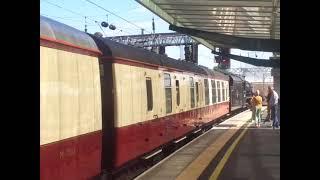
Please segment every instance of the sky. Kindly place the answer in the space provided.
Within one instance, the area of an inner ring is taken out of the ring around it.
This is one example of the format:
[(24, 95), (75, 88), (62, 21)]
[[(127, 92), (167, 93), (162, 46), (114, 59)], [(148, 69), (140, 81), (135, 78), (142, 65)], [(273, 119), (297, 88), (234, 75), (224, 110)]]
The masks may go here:
[[(100, 32), (106, 36), (116, 36), (141, 34), (141, 28), (145, 29), (143, 33), (148, 34), (152, 32), (152, 18), (154, 18), (155, 24), (155, 33), (168, 33), (173, 31), (169, 30), (169, 24), (134, 0), (116, 0), (118, 1), (110, 0), (40, 0), (40, 14), (83, 31), (85, 28), (85, 24), (87, 24), (87, 32), (90, 33)], [(202, 45), (199, 45), (198, 52), (198, 63), (211, 69), (217, 65), (214, 61), (214, 56), (211, 52), (211, 50)], [(256, 52), (244, 51), (237, 49), (231, 49), (231, 54), (246, 56), (263, 59), (268, 59), (273, 53), (265, 52)], [(177, 59), (181, 57), (180, 47), (166, 47), (166, 54), (170, 57)], [(256, 68), (254, 66), (237, 61), (231, 59), (231, 68)], [(111, 30), (108, 28), (103, 28), (103, 32), (97, 24), (103, 21), (116, 26), (116, 30)], [(263, 81), (261, 76), (253, 75), (249, 75), (245, 78), (249, 81)], [(89, 2), (91, 1), (105, 9), (102, 9)], [(272, 78), (268, 77), (265, 81), (272, 81)], [(112, 14), (116, 14), (124, 19), (122, 19)]]

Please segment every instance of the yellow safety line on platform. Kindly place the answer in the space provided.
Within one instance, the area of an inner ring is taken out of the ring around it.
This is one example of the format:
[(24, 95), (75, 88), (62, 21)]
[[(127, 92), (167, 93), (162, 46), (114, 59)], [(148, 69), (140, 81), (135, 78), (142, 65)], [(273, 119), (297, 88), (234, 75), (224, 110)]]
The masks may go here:
[[(176, 179), (177, 180), (192, 180), (197, 179), (219, 152), (225, 145), (228, 141), (239, 129), (230, 129), (225, 132), (225, 133), (218, 137), (216, 141), (213, 143), (207, 148), (191, 163), (189, 165)], [(243, 124), (246, 128), (248, 123), (248, 120)]]
[[(247, 131), (249, 129), (245, 128), (238, 138), (237, 138), (229, 148), (226, 153), (221, 160), (215, 169), (213, 173), (210, 177), (209, 180), (217, 180), (221, 172), (229, 158), (232, 153), (239, 142), (240, 140), (244, 135)], [(246, 128), (248, 124), (247, 122), (246, 126)]]

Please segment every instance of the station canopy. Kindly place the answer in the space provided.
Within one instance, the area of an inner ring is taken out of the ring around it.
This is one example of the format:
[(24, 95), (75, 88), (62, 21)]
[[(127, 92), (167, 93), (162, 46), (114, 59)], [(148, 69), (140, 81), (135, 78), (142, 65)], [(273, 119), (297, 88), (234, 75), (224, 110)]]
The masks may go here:
[[(135, 0), (139, 3), (151, 11), (159, 16), (170, 24), (181, 29), (192, 30), (203, 32), (207, 32), (237, 39), (242, 39), (254, 41), (262, 44), (266, 42), (280, 43), (280, 0), (198, 0)], [(211, 49), (217, 46), (228, 47), (228, 43), (224, 43), (218, 42), (204, 36), (194, 36), (198, 33), (191, 33), (191, 36), (200, 43)], [(231, 44), (228, 48), (238, 48)]]

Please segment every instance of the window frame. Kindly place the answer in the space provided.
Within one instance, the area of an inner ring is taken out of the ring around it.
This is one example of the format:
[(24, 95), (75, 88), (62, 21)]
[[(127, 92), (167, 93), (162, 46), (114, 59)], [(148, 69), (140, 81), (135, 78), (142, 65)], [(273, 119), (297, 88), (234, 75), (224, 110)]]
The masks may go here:
[(216, 86), (217, 85), (216, 87), (218, 92), (217, 95), (218, 98), (217, 103), (223, 102), (220, 100), (222, 100), (221, 97), (221, 86), (220, 81), (215, 81), (217, 82)]
[[(166, 114), (172, 113), (172, 88), (171, 75), (168, 73), (164, 73), (164, 81), (165, 97), (165, 102), (166, 110)], [(168, 100), (167, 98), (170, 93), (171, 98), (170, 96), (170, 109), (168, 109)], [(166, 80), (169, 80), (169, 85), (166, 84)], [(169, 94), (167, 93), (170, 92)], [(169, 90), (171, 91), (168, 91)]]
[(176, 102), (177, 106), (180, 106), (180, 84), (179, 80), (174, 81), (176, 82)]
[(218, 103), (217, 102), (217, 95), (216, 88), (216, 84), (214, 79), (212, 79), (211, 82), (212, 96), (212, 104)]
[[(153, 97), (152, 82), (152, 78), (150, 77), (146, 77), (146, 91), (147, 97), (146, 95), (147, 99), (147, 111), (153, 111)], [(148, 80), (150, 83), (150, 88), (148, 85)], [(151, 109), (149, 108), (150, 106), (151, 104)], [(148, 93), (151, 92), (151, 94)], [(150, 91), (147, 90), (149, 89)], [(151, 102), (150, 100), (151, 98)]]
[(205, 105), (209, 105), (210, 101), (209, 96), (209, 83), (208, 79), (204, 79), (204, 83), (205, 97)]
[(226, 85), (226, 101), (229, 101), (229, 85), (227, 80)]
[(197, 108), (200, 100), (199, 97), (200, 99), (199, 94), (199, 82), (195, 82), (195, 88), (196, 92), (195, 90), (196, 94), (196, 106)]
[(225, 100), (225, 82), (223, 81), (221, 81), (221, 92), (222, 90), (221, 95), (221, 102), (224, 102)]
[(194, 88), (195, 89), (194, 85), (194, 81), (193, 77), (189, 77), (189, 83), (190, 91), (189, 89), (190, 95), (190, 107), (193, 108), (195, 107), (195, 94), (194, 90), (195, 92)]

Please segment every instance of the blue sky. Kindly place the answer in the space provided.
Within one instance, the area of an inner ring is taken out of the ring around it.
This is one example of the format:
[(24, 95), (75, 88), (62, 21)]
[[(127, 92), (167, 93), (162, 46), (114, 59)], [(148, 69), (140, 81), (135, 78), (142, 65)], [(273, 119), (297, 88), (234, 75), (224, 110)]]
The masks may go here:
[[(133, 0), (89, 0), (133, 23), (139, 27), (135, 26), (84, 0), (40, 0), (40, 14), (63, 23), (83, 31), (85, 26), (85, 16), (87, 17), (86, 24), (89, 33), (102, 32), (99, 26), (93, 21), (97, 21), (100, 23), (104, 21), (114, 25), (118, 28), (113, 31), (109, 29), (104, 29), (104, 33), (108, 36), (130, 35), (142, 33), (140, 27), (145, 29), (145, 34), (152, 32), (152, 18), (155, 18), (155, 32), (157, 33), (174, 32), (169, 30), (169, 24)], [(211, 52), (211, 50), (200, 44), (198, 51), (199, 53), (199, 64), (211, 68), (216, 65), (214, 62), (214, 56)], [(267, 59), (273, 54), (265, 52), (255, 52), (243, 51), (236, 49), (232, 49), (231, 52), (233, 54), (252, 57), (255, 57), (263, 59)], [(169, 56), (176, 59), (180, 58), (180, 47), (167, 47), (166, 52)], [(243, 63), (237, 61), (231, 60), (231, 68), (236, 68), (245, 67), (249, 68), (253, 66)], [(257, 77), (252, 77), (250, 81), (261, 81), (252, 79), (253, 78), (257, 79)], [(55, 4), (63, 8), (57, 7), (49, 3)]]

